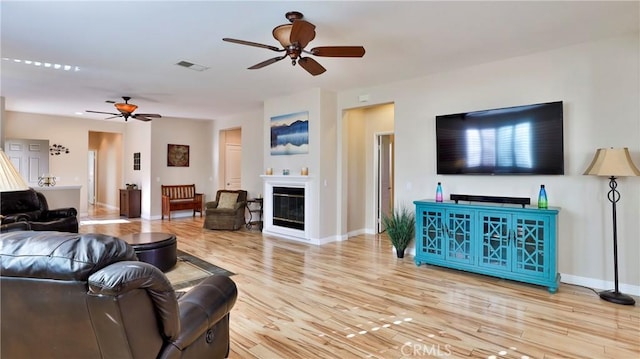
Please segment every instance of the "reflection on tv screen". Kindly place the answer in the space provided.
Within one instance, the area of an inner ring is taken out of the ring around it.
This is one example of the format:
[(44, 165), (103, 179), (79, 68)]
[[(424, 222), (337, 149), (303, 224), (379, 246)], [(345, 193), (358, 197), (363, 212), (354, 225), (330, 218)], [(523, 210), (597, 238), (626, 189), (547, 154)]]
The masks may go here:
[(437, 174), (563, 174), (563, 127), (562, 102), (548, 103), (440, 116), (436, 116), (437, 160)]

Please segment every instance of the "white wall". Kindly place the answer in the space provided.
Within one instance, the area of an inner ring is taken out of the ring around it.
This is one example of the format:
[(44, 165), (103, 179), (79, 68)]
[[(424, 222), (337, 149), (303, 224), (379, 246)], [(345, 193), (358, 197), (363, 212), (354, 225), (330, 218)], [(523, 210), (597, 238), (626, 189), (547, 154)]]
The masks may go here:
[[(309, 214), (313, 219), (308, 223), (309, 227), (306, 231), (314, 242), (322, 243), (341, 239), (337, 230), (338, 223), (335, 210), (338, 205), (337, 198), (337, 193), (339, 186), (337, 174), (338, 122), (336, 116), (336, 93), (315, 88), (305, 91), (299, 91), (292, 95), (275, 98), (265, 101), (263, 125), (263, 140), (264, 166), (273, 168), (273, 175), (281, 175), (283, 169), (289, 169), (292, 175), (299, 175), (302, 167), (307, 167), (311, 178), (311, 209)], [(274, 157), (270, 153), (270, 123), (273, 116), (308, 111), (309, 115), (309, 153), (285, 156), (279, 155)]]
[[(123, 156), (124, 168), (124, 183), (121, 188), (127, 183), (136, 184), (141, 191), (141, 218), (150, 219), (152, 211), (151, 206), (153, 193), (151, 184), (152, 180), (151, 176), (152, 172), (151, 164), (153, 155), (151, 148), (151, 129), (154, 122), (133, 121), (129, 121), (126, 128), (127, 130), (124, 137), (124, 152)], [(140, 170), (133, 171), (133, 154), (139, 152), (140, 154)], [(162, 153), (156, 155), (162, 157)], [(156, 197), (159, 194), (155, 193)]]
[[(639, 33), (623, 37), (544, 52), (378, 87), (348, 90), (338, 94), (338, 114), (345, 109), (359, 107), (358, 95), (369, 94), (372, 103), (395, 102), (396, 168), (396, 203), (434, 197), (436, 182), (442, 181), (446, 196), (451, 193), (530, 197), (535, 199), (540, 184), (546, 184), (550, 205), (562, 207), (559, 222), (559, 270), (563, 275), (563, 281), (588, 284), (601, 288), (610, 288), (613, 275), (611, 205), (606, 199), (607, 179), (582, 175), (598, 147), (629, 147), (636, 165), (640, 165), (640, 64)], [(565, 176), (439, 176), (435, 174), (435, 115), (551, 101), (564, 100)], [(618, 186), (623, 198), (618, 204), (619, 263), (621, 288), (629, 284), (634, 294), (640, 294), (640, 266), (637, 260), (640, 249), (640, 178), (621, 178)]]

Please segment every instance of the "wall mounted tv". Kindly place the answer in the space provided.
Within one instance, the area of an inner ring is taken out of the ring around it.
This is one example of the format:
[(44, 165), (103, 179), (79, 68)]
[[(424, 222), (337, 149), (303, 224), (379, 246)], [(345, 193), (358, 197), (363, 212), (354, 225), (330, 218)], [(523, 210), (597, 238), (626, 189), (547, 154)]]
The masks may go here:
[(564, 175), (563, 132), (563, 101), (552, 102), (480, 111), (436, 116), (437, 170), (437, 174), (511, 175)]

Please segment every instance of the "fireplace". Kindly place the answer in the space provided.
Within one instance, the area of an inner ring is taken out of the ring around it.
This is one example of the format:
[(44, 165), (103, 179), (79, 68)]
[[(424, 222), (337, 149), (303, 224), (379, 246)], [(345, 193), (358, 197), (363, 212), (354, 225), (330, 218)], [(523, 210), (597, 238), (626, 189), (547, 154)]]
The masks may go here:
[(309, 176), (281, 175), (261, 175), (264, 181), (264, 211), (263, 215), (264, 221), (263, 234), (273, 235), (289, 239), (303, 241), (309, 243), (315, 243), (314, 234), (317, 229), (317, 223), (311, 219), (316, 218), (314, 210), (314, 197), (312, 189), (313, 177)]
[(300, 230), (304, 231), (305, 223), (305, 189), (298, 187), (273, 187), (273, 212), (272, 220), (273, 225)]

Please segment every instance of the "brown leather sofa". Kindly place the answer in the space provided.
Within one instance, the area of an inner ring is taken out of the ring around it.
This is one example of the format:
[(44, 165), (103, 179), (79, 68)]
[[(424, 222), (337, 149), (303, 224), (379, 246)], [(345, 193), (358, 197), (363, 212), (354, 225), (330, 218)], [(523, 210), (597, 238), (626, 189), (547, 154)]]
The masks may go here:
[(218, 230), (237, 230), (241, 228), (245, 225), (245, 214), (247, 203), (247, 190), (218, 190), (216, 194), (216, 200), (205, 203), (205, 219), (203, 223), (203, 228)]
[(31, 189), (18, 191), (0, 192), (0, 211), (2, 225), (10, 223), (23, 221), (29, 223), (32, 230), (41, 231), (60, 231), (78, 233), (78, 228), (77, 210), (71, 207), (67, 208), (49, 209), (47, 201), (43, 194), (30, 188)]
[(132, 247), (118, 238), (100, 234), (79, 234), (56, 232), (19, 231), (3, 233), (0, 237), (0, 303), (1, 309), (0, 358), (224, 358), (229, 352), (229, 313), (237, 298), (237, 288), (230, 278), (223, 276), (211, 276), (181, 296), (177, 295), (162, 272), (151, 265), (138, 261)]

